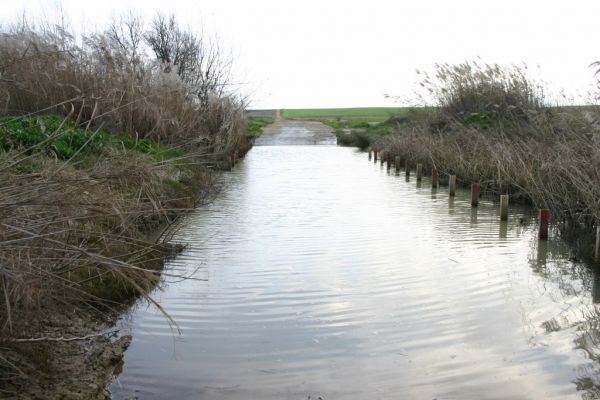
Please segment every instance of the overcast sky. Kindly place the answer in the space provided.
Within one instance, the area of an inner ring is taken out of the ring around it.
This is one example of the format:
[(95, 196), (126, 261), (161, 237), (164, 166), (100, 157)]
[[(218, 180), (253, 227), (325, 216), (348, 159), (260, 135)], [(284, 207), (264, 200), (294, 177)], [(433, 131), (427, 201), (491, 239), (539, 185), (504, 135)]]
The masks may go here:
[(600, 58), (600, 0), (395, 0), (336, 1), (314, 0), (291, 1), (279, 0), (238, 1), (232, 0), (144, 0), (62, 0), (1, 0), (0, 22), (13, 21), (24, 9), (29, 15), (54, 17), (59, 4), (76, 29), (103, 28), (113, 15), (134, 11), (149, 20), (158, 11), (175, 14), (182, 23), (219, 37), (220, 43), (235, 55), (234, 80), (242, 91), (250, 95), (253, 108), (393, 106), (392, 100), (384, 98), (385, 92), (409, 100), (416, 89), (417, 76), (414, 69), (430, 70), (435, 62), (459, 62), (480, 57), (485, 62), (527, 63), (538, 77), (548, 82), (555, 91), (562, 89), (582, 100), (593, 84), (593, 72), (587, 65)]

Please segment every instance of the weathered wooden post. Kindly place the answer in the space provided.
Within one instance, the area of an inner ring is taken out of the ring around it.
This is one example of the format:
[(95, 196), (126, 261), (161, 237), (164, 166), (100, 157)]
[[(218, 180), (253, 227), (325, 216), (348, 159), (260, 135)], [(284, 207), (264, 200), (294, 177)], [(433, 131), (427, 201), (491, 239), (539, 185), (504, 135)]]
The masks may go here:
[(437, 188), (438, 186), (438, 173), (436, 168), (434, 166), (432, 169), (432, 188)]
[(480, 188), (479, 184), (475, 183), (472, 183), (471, 188), (471, 203), (472, 207), (478, 207), (478, 200), (479, 198)]
[(381, 154), (380, 159), (380, 164), (383, 168), (383, 165), (385, 161), (386, 157), (386, 153), (384, 152), (385, 153)]
[(596, 304), (600, 302), (600, 277), (597, 272), (593, 274), (592, 287), (591, 291), (592, 293), (592, 300), (594, 304)]
[(372, 150), (369, 150), (368, 155), (368, 160), (371, 161), (372, 157)]
[(373, 150), (374, 154), (374, 162), (376, 163), (378, 159), (378, 149), (375, 149)]
[(454, 197), (456, 193), (456, 175), (450, 175), (449, 178), (449, 195), (450, 197)]
[(540, 209), (539, 214), (539, 234), (538, 236), (540, 240), (547, 240), (548, 238), (549, 222), (550, 214), (550, 210), (546, 208), (542, 209)]
[(387, 171), (389, 172), (391, 168), (391, 152), (387, 152), (387, 161), (386, 159), (387, 165)]
[(499, 234), (499, 238), (501, 239), (505, 239), (507, 238), (508, 226), (508, 222), (504, 220), (502, 220), (500, 221)]
[(406, 159), (408, 160), (405, 160), (405, 174), (408, 179), (410, 176), (410, 160)]
[(594, 255), (596, 259), (596, 261), (600, 260), (600, 223), (597, 222), (596, 231), (596, 250), (594, 253)]
[(501, 221), (507, 221), (508, 219), (508, 213), (509, 197), (508, 193), (500, 196), (500, 217)]
[(400, 156), (395, 156), (394, 165), (395, 163), (395, 169), (396, 173), (399, 173), (400, 171), (400, 160), (401, 162)]
[(422, 164), (418, 163), (417, 162), (416, 169), (416, 176), (417, 182), (421, 181), (422, 179), (422, 174), (423, 168)]

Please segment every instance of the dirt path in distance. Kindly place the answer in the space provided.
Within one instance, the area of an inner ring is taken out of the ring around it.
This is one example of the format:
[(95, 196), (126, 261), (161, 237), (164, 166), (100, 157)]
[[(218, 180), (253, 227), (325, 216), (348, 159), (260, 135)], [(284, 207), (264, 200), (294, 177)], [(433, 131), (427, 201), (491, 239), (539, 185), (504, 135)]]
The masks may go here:
[(317, 121), (290, 120), (282, 118), (280, 110), (277, 110), (275, 121), (271, 124), (263, 128), (263, 131), (260, 137), (256, 139), (254, 145), (258, 146), (281, 145), (336, 145), (337, 140), (333, 129)]

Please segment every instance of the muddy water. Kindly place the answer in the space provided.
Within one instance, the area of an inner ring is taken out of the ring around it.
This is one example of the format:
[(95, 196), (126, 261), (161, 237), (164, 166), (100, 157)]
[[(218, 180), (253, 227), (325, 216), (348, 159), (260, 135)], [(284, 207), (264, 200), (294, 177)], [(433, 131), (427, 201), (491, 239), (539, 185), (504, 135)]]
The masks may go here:
[(140, 304), (122, 323), (131, 327), (134, 342), (126, 353), (124, 370), (111, 388), (115, 398), (166, 399), (342, 399), (552, 399), (593, 398), (600, 383), (599, 342), (600, 313), (593, 301), (598, 298), (594, 276), (585, 266), (569, 261), (567, 249), (555, 239), (539, 244), (535, 238), (535, 217), (530, 209), (512, 208), (508, 225), (500, 225), (496, 205), (484, 199), (476, 213), (469, 208), (467, 192), (458, 191), (456, 200), (449, 202), (445, 188), (433, 193), (426, 178), (419, 188), (414, 180), (388, 173), (356, 150), (331, 146), (256, 146), (243, 162), (224, 177), (230, 185), (212, 204), (184, 218), (174, 240), (189, 247), (167, 266), (173, 273), (195, 273), (196, 280), (166, 282), (154, 296), (177, 323), (180, 335), (155, 307)]

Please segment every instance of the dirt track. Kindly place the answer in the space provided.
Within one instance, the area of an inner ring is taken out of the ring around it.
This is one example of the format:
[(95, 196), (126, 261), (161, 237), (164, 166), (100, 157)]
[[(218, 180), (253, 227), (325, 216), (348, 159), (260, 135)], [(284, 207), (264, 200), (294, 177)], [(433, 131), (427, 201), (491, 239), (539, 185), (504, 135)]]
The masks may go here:
[(337, 142), (333, 129), (319, 122), (314, 121), (292, 120), (283, 119), (278, 111), (274, 122), (264, 128), (260, 137), (256, 139), (255, 145), (259, 146), (278, 145), (335, 145)]

